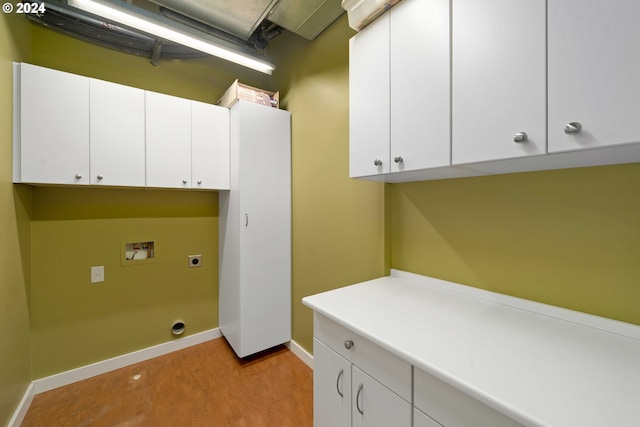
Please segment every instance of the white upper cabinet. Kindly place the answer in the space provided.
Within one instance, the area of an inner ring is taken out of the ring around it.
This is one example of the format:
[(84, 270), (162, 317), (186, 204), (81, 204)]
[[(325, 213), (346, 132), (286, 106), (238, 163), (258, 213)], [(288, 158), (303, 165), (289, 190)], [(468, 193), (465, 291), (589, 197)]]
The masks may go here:
[(389, 53), (389, 13), (387, 12), (360, 33), (350, 39), (349, 87), (350, 119), (350, 176), (355, 177), (381, 174), (390, 172), (389, 157), (390, 120), (389, 113), (390, 58)]
[(538, 0), (457, 0), (453, 2), (452, 17), (452, 164), (459, 164), (546, 154), (546, 17), (545, 2)]
[(179, 188), (191, 188), (191, 100), (153, 92), (146, 92), (146, 176), (147, 186), (154, 187)]
[(404, 0), (390, 11), (390, 139), (391, 143), (390, 156), (390, 172), (396, 172), (444, 166), (450, 165), (450, 13), (449, 0)]
[(450, 110), (449, 106), (450, 90), (450, 37), (449, 32), (450, 10), (448, 0), (404, 0), (350, 40), (350, 177), (360, 177), (446, 166), (450, 165)]
[(549, 100), (549, 153), (630, 143), (640, 142), (640, 26), (637, 21), (640, 14), (640, 3), (636, 0), (549, 0), (548, 34)]
[(229, 189), (229, 109), (218, 106), (143, 90), (118, 84), (23, 63), (14, 63), (13, 181), (17, 183), (74, 185), (93, 185), (198, 189)]
[(14, 114), (14, 182), (60, 184), (89, 184), (89, 78), (27, 64), (14, 64), (14, 111), (18, 114)]
[(192, 188), (207, 189), (229, 189), (229, 109), (215, 105), (192, 101), (191, 106), (191, 142), (192, 170), (191, 174)]
[(90, 80), (90, 185), (137, 186), (141, 187), (145, 186), (145, 97), (143, 90), (95, 79)]

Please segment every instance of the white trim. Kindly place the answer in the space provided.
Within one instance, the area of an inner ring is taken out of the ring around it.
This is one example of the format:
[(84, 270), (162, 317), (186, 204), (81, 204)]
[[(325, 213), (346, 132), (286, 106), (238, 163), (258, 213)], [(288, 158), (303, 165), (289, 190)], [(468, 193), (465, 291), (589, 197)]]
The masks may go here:
[(32, 385), (35, 385), (35, 394), (37, 394), (108, 372), (166, 354), (221, 337), (222, 335), (218, 327), (210, 330), (183, 337), (175, 340), (130, 353), (105, 360), (33, 381)]
[(295, 355), (303, 362), (313, 370), (313, 355), (308, 352), (295, 341), (292, 340), (284, 344), (289, 348), (291, 352)]
[(391, 269), (390, 276), (395, 278), (407, 280), (432, 286), (449, 291), (490, 301), (495, 303), (577, 324), (640, 340), (640, 326), (616, 320), (534, 301), (498, 293), (478, 288), (395, 269)]
[(8, 427), (19, 427), (24, 419), (32, 401), (35, 395), (35, 388), (32, 382), (27, 388), (20, 402), (8, 424)]

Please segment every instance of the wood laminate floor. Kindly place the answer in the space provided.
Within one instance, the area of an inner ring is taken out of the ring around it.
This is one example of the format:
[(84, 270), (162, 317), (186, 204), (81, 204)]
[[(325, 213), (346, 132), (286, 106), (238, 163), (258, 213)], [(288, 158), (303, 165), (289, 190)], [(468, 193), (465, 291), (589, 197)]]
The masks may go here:
[(299, 427), (312, 426), (312, 370), (283, 346), (243, 359), (239, 360), (223, 337), (40, 394), (36, 395), (21, 426), (26, 427), (77, 427), (100, 426), (135, 427), (139, 426), (166, 427)]

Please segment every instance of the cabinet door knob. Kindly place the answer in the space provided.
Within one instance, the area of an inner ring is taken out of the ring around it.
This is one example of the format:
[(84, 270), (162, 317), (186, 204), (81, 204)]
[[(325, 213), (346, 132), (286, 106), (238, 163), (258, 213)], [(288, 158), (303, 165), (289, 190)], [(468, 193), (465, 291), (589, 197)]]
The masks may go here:
[(183, 180), (182, 183), (186, 185), (188, 181), (187, 180)]
[(201, 185), (202, 183), (201, 179), (200, 181), (199, 179), (197, 182), (198, 185)]
[(99, 181), (103, 179), (104, 178), (103, 175), (99, 174), (98, 176), (97, 174), (97, 180), (99, 180)]
[(519, 143), (523, 143), (528, 142), (528, 135), (524, 132), (517, 132), (513, 138), (514, 142)]
[(575, 135), (581, 132), (582, 126), (579, 122), (572, 122), (568, 124), (567, 124), (564, 129), (565, 134), (570, 135)]
[(380, 166), (382, 165), (382, 161), (379, 159), (375, 159), (377, 160), (373, 160), (375, 161), (373, 162), (375, 166)]
[(397, 163), (401, 163), (403, 162), (403, 158), (401, 156), (398, 156), (394, 157), (394, 162)]
[(344, 345), (346, 349), (350, 349), (354, 346), (354, 342), (352, 340), (348, 339), (346, 341), (345, 339)]
[(74, 178), (77, 180), (78, 180), (82, 179), (82, 175), (78, 173), (79, 174), (75, 174)]
[(358, 411), (361, 415), (365, 415), (364, 414), (363, 408), (360, 407), (360, 395), (362, 394), (363, 388), (363, 384), (360, 384), (358, 388), (357, 394), (356, 397), (356, 406)]

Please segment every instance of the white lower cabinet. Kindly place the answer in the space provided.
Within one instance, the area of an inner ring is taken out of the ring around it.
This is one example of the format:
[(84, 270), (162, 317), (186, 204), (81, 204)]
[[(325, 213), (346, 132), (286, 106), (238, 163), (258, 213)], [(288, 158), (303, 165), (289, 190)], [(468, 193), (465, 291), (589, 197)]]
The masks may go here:
[(384, 427), (388, 426), (411, 427), (411, 365), (377, 345), (328, 319), (316, 313), (314, 320), (314, 427), (338, 427), (343, 426)]
[(514, 427), (522, 427), (522, 425), (452, 386), (440, 380), (381, 347), (322, 315), (314, 312), (314, 427), (410, 427)]
[(313, 384), (314, 408), (314, 426), (347, 427), (351, 425), (351, 389), (352, 385), (351, 374), (351, 363), (347, 360), (315, 338), (313, 342), (314, 358)]
[(371, 427), (404, 426), (411, 426), (411, 405), (372, 377), (354, 365), (352, 367), (352, 426), (356, 427), (363, 426)]

